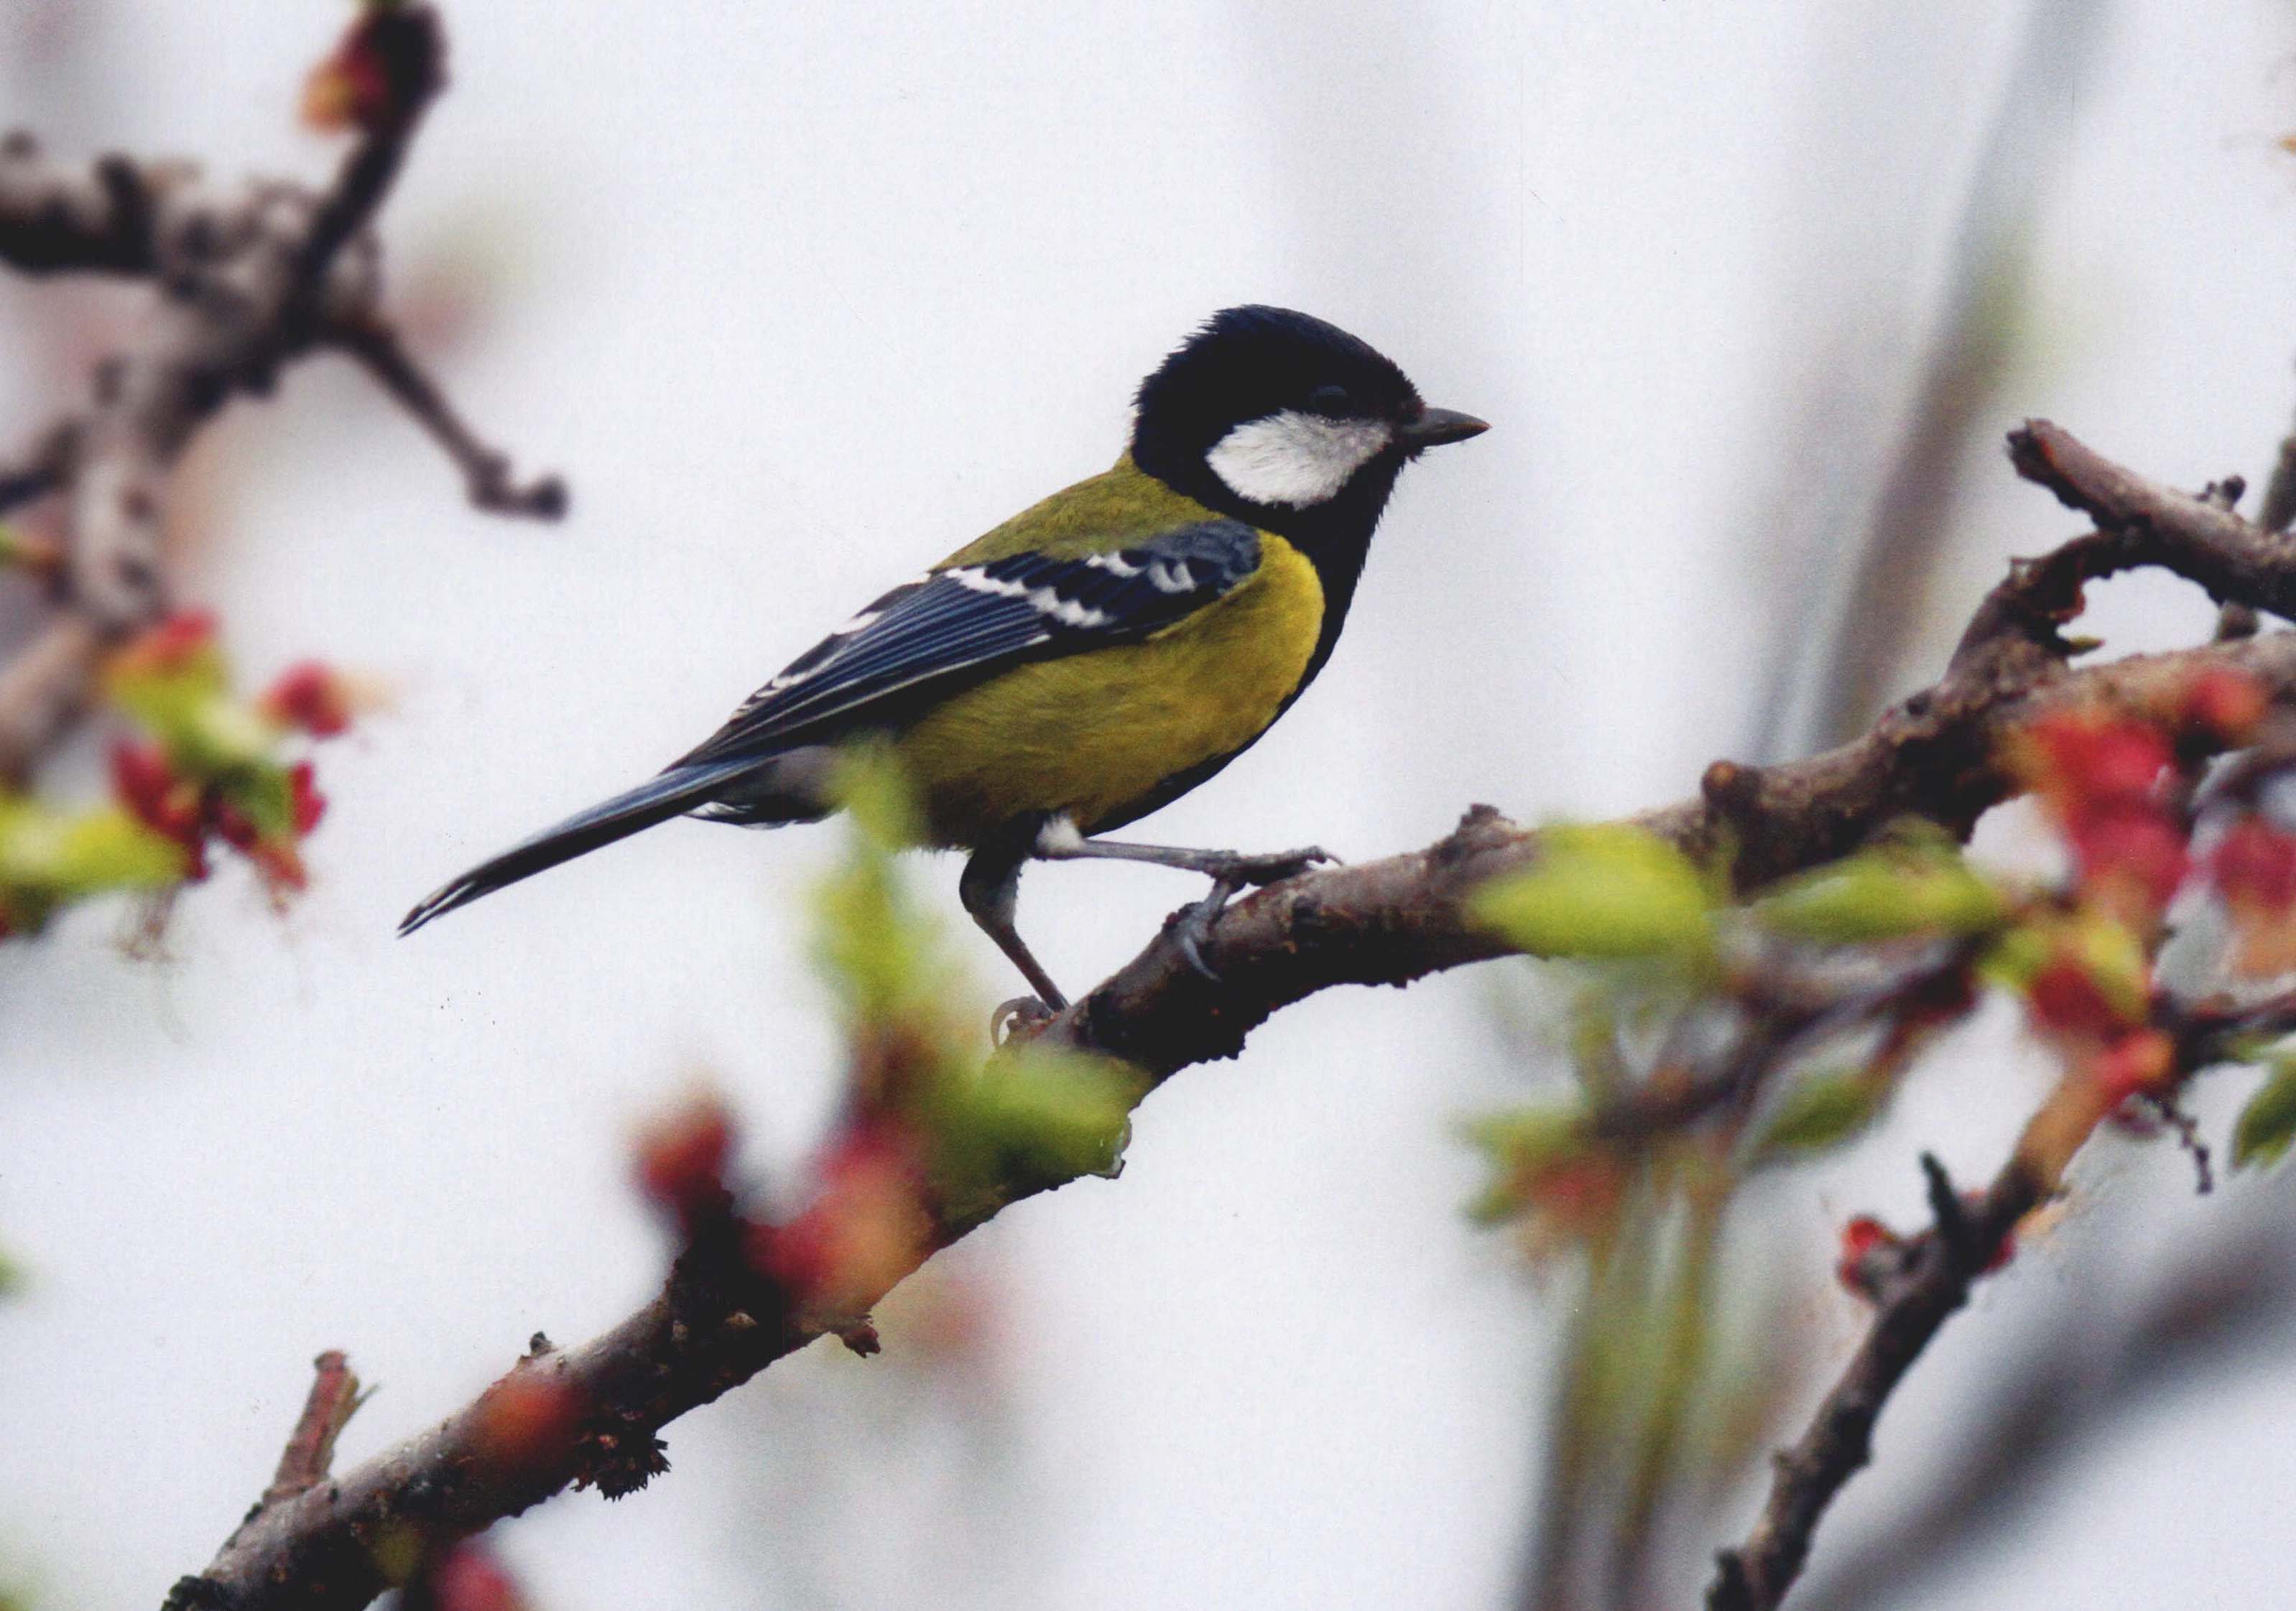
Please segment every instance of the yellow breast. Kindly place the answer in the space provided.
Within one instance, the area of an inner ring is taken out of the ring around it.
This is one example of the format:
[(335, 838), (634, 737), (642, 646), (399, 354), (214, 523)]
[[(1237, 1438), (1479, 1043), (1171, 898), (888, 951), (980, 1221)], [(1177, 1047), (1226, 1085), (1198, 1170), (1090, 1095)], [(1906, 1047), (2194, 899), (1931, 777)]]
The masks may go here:
[(950, 847), (976, 846), (999, 826), (1030, 813), (1066, 814), (1086, 833), (1152, 793), (1165, 779), (1242, 749), (1268, 726), (1305, 675), (1323, 624), (1323, 591), (1313, 565), (1290, 544), (1263, 532), (1259, 569), (1233, 592), (1145, 641), (1018, 666), (948, 700), (898, 737), (895, 750), (922, 799), (932, 841)]

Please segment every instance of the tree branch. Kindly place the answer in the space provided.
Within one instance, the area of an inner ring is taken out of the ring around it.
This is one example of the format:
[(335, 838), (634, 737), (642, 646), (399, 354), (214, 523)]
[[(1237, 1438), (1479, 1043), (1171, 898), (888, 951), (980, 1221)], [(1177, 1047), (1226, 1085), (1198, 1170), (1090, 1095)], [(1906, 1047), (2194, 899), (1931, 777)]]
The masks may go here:
[(83, 712), (93, 688), (104, 642), (92, 618), (77, 611), (62, 611), (53, 615), (0, 670), (0, 786), (20, 785), (38, 756)]
[(1778, 1454), (1772, 1492), (1745, 1546), (1721, 1553), (1708, 1599), (1709, 1611), (1771, 1611), (1801, 1571), (1818, 1521), (1848, 1480), (1871, 1460), (1873, 1427), (1893, 1390), (1948, 1318), (1965, 1303), (1971, 1285), (1994, 1263), (2020, 1219), (2060, 1190), (2070, 1160), (2113, 1106), (2096, 1081), (2075, 1070), (2066, 1075), (2029, 1122), (2011, 1157), (1974, 1205), (1963, 1204), (1933, 1157), (1924, 1156), (1935, 1224), (1910, 1245), (1898, 1277), (1882, 1295), (1865, 1338), (1797, 1443)]
[(464, 477), (468, 498), (475, 507), (492, 512), (551, 520), (562, 517), (568, 506), (568, 491), (562, 478), (548, 474), (521, 487), (512, 476), (508, 454), (482, 442), (460, 416), (437, 383), (406, 350), (394, 328), (370, 318), (341, 322), (328, 331), (329, 341), (357, 361), (429, 433)]
[[(1167, 934), (1045, 1030), (1056, 1043), (1122, 1057), (1160, 1076), (1204, 1059), (1235, 1056), (1248, 1033), (1278, 1010), (1334, 985), (1403, 985), (1425, 974), (1507, 953), (1505, 943), (1471, 920), (1464, 902), (1487, 880), (1536, 861), (1540, 835), (1478, 806), (1442, 842), (1410, 855), (1308, 872), (1241, 900), (1220, 913), (1201, 952), (1217, 981), (1199, 973)], [(1742, 892), (1846, 854), (1898, 817), (1921, 814), (1964, 835), (1981, 814), (2015, 791), (1996, 753), (2008, 734), (2054, 707), (2096, 703), (2155, 712), (2169, 707), (2194, 675), (2209, 666), (2234, 666), (2257, 678), (2277, 703), (2296, 703), (2296, 632), (2011, 680), (1988, 675), (1974, 686), (1951, 679), (1893, 711), (1866, 738), (1806, 761), (1759, 770), (1719, 763), (1709, 771), (1707, 797), (1646, 814), (1635, 821), (1699, 857), (1729, 856)]]
[[(2235, 666), (2259, 679), (2277, 704), (2296, 700), (2296, 635), (2285, 633), (2073, 669), (2058, 626), (2079, 612), (2082, 584), (2139, 566), (2157, 566), (2199, 583), (2218, 598), (2296, 614), (2296, 536), (2269, 534), (2208, 502), (2152, 483), (2104, 460), (2054, 425), (2035, 421), (2010, 438), (2017, 470), (2095, 516), (2103, 528), (2013, 570), (1982, 602), (1941, 681), (1895, 707), (1864, 737), (1804, 761), (1759, 768), (1718, 761), (1704, 776), (1701, 798), (1643, 814), (1637, 822), (1702, 860), (1726, 859), (1742, 893), (1849, 852), (1897, 817), (1918, 814), (1964, 836), (2016, 786), (1999, 759), (2005, 737), (2054, 706), (2095, 703), (2165, 714), (2194, 673), (2210, 665)], [(1414, 855), (1310, 871), (1231, 904), (1216, 920), (1201, 952), (1217, 982), (1198, 970), (1168, 934), (1046, 1029), (1059, 1043), (1119, 1056), (1157, 1074), (1239, 1051), (1245, 1035), (1276, 1010), (1334, 984), (1405, 984), (1427, 973), (1502, 954), (1504, 944), (1467, 918), (1462, 901), (1486, 880), (1534, 861), (1539, 836), (1480, 806), (1442, 842)]]
[[(386, 1522), (416, 1526), (434, 1548), (520, 1512), (570, 1484), (626, 1492), (652, 1470), (661, 1428), (837, 1326), (750, 1296), (749, 1308), (730, 1303), (691, 1251), (654, 1300), (608, 1333), (570, 1352), (537, 1348), (479, 1399), (422, 1435), (250, 1519), (201, 1577), (178, 1584), (177, 1605), (331, 1611), (365, 1606), (387, 1585), (368, 1542)], [(1760, 770), (1717, 763), (1700, 797), (1636, 819), (1699, 856), (1726, 856), (1742, 889), (1838, 856), (1897, 817), (1921, 814), (1964, 833), (2016, 786), (1996, 756), (2011, 732), (2050, 708), (2095, 701), (2152, 713), (2172, 709), (2199, 669), (2234, 666), (2259, 680), (2277, 705), (2296, 708), (2296, 631), (2070, 670), (2054, 628), (2077, 606), (2079, 581), (2123, 567), (2116, 543), (2087, 536), (2013, 574), (1988, 598), (1942, 681), (1890, 712), (1864, 739), (1803, 762)], [(1037, 1032), (1052, 1043), (1113, 1055), (1136, 1065), (1152, 1084), (1193, 1063), (1236, 1055), (1247, 1033), (1280, 1008), (1338, 984), (1398, 984), (1506, 950), (1466, 915), (1466, 897), (1485, 881), (1536, 858), (1539, 836), (1479, 806), (1443, 841), (1406, 855), (1307, 873), (1235, 903), (1218, 916), (1201, 954), (1218, 978), (1197, 970), (1167, 931), (1088, 997)], [(1939, 1205), (1954, 1234), (1924, 1237), (1820, 1419), (1784, 1464), (1774, 1513), (1717, 1591), (1731, 1607), (1792, 1581), (1819, 1513), (1860, 1462), (1881, 1404), (2022, 1214), (2056, 1188), (2068, 1161), (2102, 1116), (2092, 1083), (2070, 1079), (2030, 1122), (2013, 1159), (1972, 1207), (1938, 1184)], [(2045, 467), (2118, 529), (2144, 521), (2144, 562), (2210, 574), (2243, 601), (2296, 590), (2296, 552), (2219, 510), (2105, 466), (2054, 428), (2035, 425), (2018, 436), (2021, 470)], [(584, 1406), (578, 1423), (507, 1468), (488, 1452), (504, 1401), (540, 1381)], [(865, 1304), (993, 1214), (1051, 1183), (1012, 1180), (999, 1198), (957, 1222), (936, 1217)]]
[(177, 162), (143, 164), (114, 152), (81, 166), (47, 159), (31, 133), (18, 129), (0, 138), (0, 260), (30, 275), (75, 272), (150, 276), (160, 270), (162, 240), (174, 238), (189, 223), (191, 197), (200, 180), (194, 166)]
[[(2284, 1231), (2288, 1204), (2284, 1191), (2250, 1216), (2256, 1222), (2196, 1250), (2185, 1244), (2135, 1305), (2102, 1325), (2093, 1305), (2054, 1309), (2037, 1357), (1962, 1419), (1964, 1441), (1926, 1496), (1893, 1518), (1885, 1533), (1870, 1533), (1820, 1578), (1801, 1580), (1797, 1605), (1841, 1611), (1922, 1600), (1925, 1591), (1986, 1542), (2017, 1536), (2053, 1484), (2062, 1483), (2118, 1422), (2206, 1376), (2232, 1370), (2265, 1340), (2281, 1336), (2296, 1307), (2296, 1253)], [(2054, 1273), (2077, 1288), (2103, 1251), (2092, 1236), (2086, 1260)]]
[[(444, 31), (430, 4), (409, 3), (365, 18), (370, 45), (388, 53), (398, 98), (369, 120), (325, 188), (265, 179), (218, 192), (187, 164), (106, 156), (81, 167), (48, 160), (23, 133), (0, 140), (0, 259), (27, 274), (101, 273), (149, 277), (157, 292), (134, 339), (97, 365), (91, 397), (44, 429), (22, 465), (0, 466), (0, 508), (53, 492), (65, 500), (59, 614), (0, 674), (0, 778), (19, 779), (87, 703), (102, 650), (161, 617), (170, 607), (162, 552), (171, 472), (195, 435), (236, 395), (267, 395), (283, 366), (354, 327), (397, 350), (381, 310), (380, 249), (371, 226), (443, 81)], [(480, 507), (552, 518), (565, 503), (554, 482), (516, 490), (503, 474), (472, 491)]]

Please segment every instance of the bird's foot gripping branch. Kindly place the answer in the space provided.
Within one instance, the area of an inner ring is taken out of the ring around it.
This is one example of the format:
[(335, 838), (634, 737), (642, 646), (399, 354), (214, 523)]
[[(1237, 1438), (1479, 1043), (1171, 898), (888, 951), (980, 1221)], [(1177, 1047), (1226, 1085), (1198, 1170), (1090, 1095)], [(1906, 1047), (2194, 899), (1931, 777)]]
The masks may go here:
[[(1568, 1103), (1492, 1116), (1474, 1131), (1495, 1167), (1481, 1214), (1525, 1227), (1542, 1245), (1614, 1250), (1623, 1208), (1657, 1185), (1685, 1203), (1693, 1250), (1713, 1246), (1735, 1182), (1848, 1141), (1986, 992), (2013, 994), (2062, 1072), (1990, 1184), (1967, 1195), (1924, 1157), (1932, 1224), (1904, 1235), (1867, 1219), (1845, 1228), (1839, 1276), (1872, 1311), (1863, 1342), (1777, 1469), (1758, 1525), (1722, 1562), (1710, 1598), (1727, 1611), (1778, 1603), (1833, 1495), (1865, 1460), (1888, 1395), (1978, 1279), (2004, 1263), (2019, 1221), (2063, 1188), (2072, 1157), (2105, 1123), (2195, 1141), (2177, 1105), (2190, 1078), (2227, 1062), (2267, 1071), (2232, 1140), (2235, 1163), (2273, 1159), (2296, 1133), (2296, 1070), (2276, 1050), (2296, 1018), (2284, 976), (2296, 959), (2296, 838), (2275, 814), (2276, 781), (2296, 767), (2296, 633), (2275, 631), (2166, 654), (2079, 665), (2060, 629), (2079, 611), (2082, 585), (2137, 564), (2168, 568), (2232, 604), (2296, 609), (2296, 550), (2232, 513), (2235, 488), (2193, 498), (2146, 482), (2038, 423), (2013, 439), (2017, 467), (2095, 519), (2098, 530), (2016, 570), (1987, 599), (1944, 676), (1847, 747), (1787, 766), (1710, 768), (1700, 798), (1620, 825), (1538, 832), (1481, 807), (1426, 851), (1300, 875), (1222, 909), (1201, 936), (1202, 970), (1170, 935), (983, 1070), (934, 943), (894, 881), (890, 795), (860, 797), (861, 849), (824, 896), (826, 959), (845, 995), (853, 1094), (806, 1211), (771, 1223), (731, 1172), (731, 1121), (707, 1104), (671, 1120), (642, 1147), (641, 1180), (678, 1231), (682, 1251), (660, 1295), (609, 1334), (570, 1351), (538, 1344), (480, 1399), (427, 1435), (256, 1511), (179, 1605), (358, 1607), (391, 1583), (495, 1571), (463, 1541), (564, 1486), (624, 1492), (660, 1468), (662, 1428), (818, 1335), (871, 1348), (870, 1305), (925, 1257), (1018, 1198), (1084, 1173), (1110, 1173), (1131, 1102), (1186, 1065), (1233, 1054), (1270, 1013), (1340, 983), (1400, 983), (1459, 963), (1522, 953), (1573, 957), (1607, 983), (1610, 1015), (1582, 1018), (1579, 1094)], [(1691, 1300), (1672, 1305), (1616, 1537), (1649, 1537), (1663, 1496), (1648, 1479), (1671, 1456), (1708, 1339)], [(2066, 849), (2070, 875), (2053, 883), (1976, 866), (1955, 845), (1988, 808), (2018, 793), (2037, 796)], [(2219, 989), (2169, 990), (2157, 958), (2185, 912), (2207, 904), (2227, 916)], [(1095, 1053), (1086, 1062), (1022, 1060), (1019, 1051)], [(1680, 1263), (1690, 1299), (1710, 1258)], [(1629, 1001), (1639, 1032), (1616, 1033)]]

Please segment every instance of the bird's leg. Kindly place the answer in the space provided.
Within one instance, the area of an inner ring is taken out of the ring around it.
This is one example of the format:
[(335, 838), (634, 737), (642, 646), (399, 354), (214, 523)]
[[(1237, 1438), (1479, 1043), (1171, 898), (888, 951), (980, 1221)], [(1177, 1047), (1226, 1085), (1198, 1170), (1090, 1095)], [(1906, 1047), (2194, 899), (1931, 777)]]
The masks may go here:
[(1133, 861), (1196, 872), (1239, 888), (1265, 886), (1294, 876), (1316, 864), (1337, 860), (1319, 846), (1262, 855), (1129, 843), (1085, 838), (1067, 817), (1057, 817), (1046, 823), (1037, 835), (1033, 855), (1046, 860), (1102, 859)]
[[(1066, 998), (1036, 959), (1017, 931), (1014, 921), (1020, 878), (1034, 841), (1031, 834), (982, 846), (970, 857), (960, 880), (960, 899), (972, 919), (1017, 967), (1051, 1013), (1058, 1013), (1068, 1005)], [(1010, 1016), (1029, 1017), (1024, 1012), (1014, 1016), (1008, 1011), (1019, 1004), (1008, 1003), (995, 1015), (1001, 1023)]]
[(1193, 969), (1217, 984), (1219, 976), (1202, 960), (1201, 945), (1209, 939), (1211, 923), (1233, 895), (1244, 887), (1266, 886), (1294, 876), (1318, 863), (1337, 860), (1318, 846), (1289, 852), (1257, 855), (1119, 842), (1085, 838), (1068, 817), (1061, 816), (1047, 821), (1036, 835), (1033, 855), (1046, 860), (1105, 859), (1139, 862), (1201, 873), (1214, 879), (1211, 892), (1180, 912), (1174, 928), (1176, 943)]

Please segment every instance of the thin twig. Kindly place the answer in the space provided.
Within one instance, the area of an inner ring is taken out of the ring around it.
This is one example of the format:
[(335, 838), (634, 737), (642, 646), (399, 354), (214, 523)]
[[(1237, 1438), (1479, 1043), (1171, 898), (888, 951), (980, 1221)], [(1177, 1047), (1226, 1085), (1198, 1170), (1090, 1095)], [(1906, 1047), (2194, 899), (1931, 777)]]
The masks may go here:
[[(1990, 1541), (2012, 1538), (2029, 1523), (2044, 1493), (2071, 1473), (2082, 1454), (2145, 1404), (2194, 1387), (2195, 1378), (2255, 1357), (2258, 1344), (2282, 1333), (2296, 1304), (2296, 1261), (2285, 1233), (2285, 1197), (2256, 1222), (2197, 1249), (2185, 1243), (2134, 1306), (2101, 1322), (2093, 1306), (2058, 1304), (2046, 1309), (2038, 1348), (2021, 1352), (2019, 1371), (1964, 1408), (1957, 1419), (1965, 1439), (1924, 1495), (1798, 1586), (1796, 1604), (1817, 1611), (1872, 1611), (1885, 1604), (1923, 1601), (1925, 1589)], [(2101, 1238), (2091, 1236), (2086, 1260), (2114, 1257)], [(2078, 1283), (2078, 1269), (2062, 1278)]]
[(311, 298), (340, 250), (368, 224), (395, 181), (422, 119), (446, 85), (446, 37), (439, 14), (430, 5), (417, 4), (373, 8), (358, 26), (365, 37), (364, 53), (390, 77), (392, 101), (346, 156), (333, 184), (324, 191), (294, 258), (294, 282)]
[[(1884, 1295), (1865, 1339), (1800, 1439), (1776, 1457), (1776, 1475), (1768, 1501), (1745, 1546), (1721, 1553), (1707, 1601), (1709, 1611), (1767, 1611), (1778, 1603), (1802, 1567), (1818, 1521), (1847, 1480), (1870, 1460), (1874, 1427), (1898, 1382), (1948, 1318), (1964, 1304), (1970, 1286), (2003, 1247), (2016, 1223), (2054, 1190), (2062, 1172), (2045, 1173), (2021, 1147), (1973, 1207), (1964, 1208), (1932, 1157), (1923, 1157), (1939, 1219), (1898, 1282)], [(2063, 1100), (2087, 1100), (2086, 1093), (2075, 1091)]]
[(2280, 443), (2257, 518), (2258, 524), (2267, 532), (2283, 532), (2296, 523), (2296, 427)]
[(375, 318), (345, 321), (329, 330), (330, 341), (357, 362), (435, 440), (463, 476), (471, 503), (488, 511), (546, 520), (562, 519), (568, 508), (568, 490), (562, 478), (550, 474), (521, 486), (512, 475), (509, 455), (482, 441), (462, 419), (442, 390), (408, 352), (394, 329)]
[(78, 611), (62, 611), (52, 616), (0, 670), (0, 785), (20, 783), (29, 774), (35, 761), (84, 709), (92, 691), (104, 642), (94, 621)]
[(357, 1376), (350, 1371), (345, 1353), (331, 1349), (314, 1360), (315, 1378), (300, 1417), (283, 1452), (275, 1480), (263, 1494), (263, 1504), (275, 1504), (304, 1492), (328, 1478), (335, 1444), (342, 1429), (364, 1399)]

